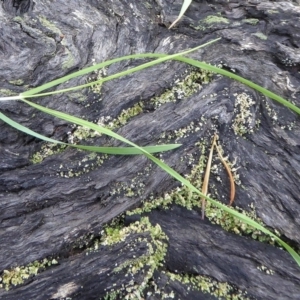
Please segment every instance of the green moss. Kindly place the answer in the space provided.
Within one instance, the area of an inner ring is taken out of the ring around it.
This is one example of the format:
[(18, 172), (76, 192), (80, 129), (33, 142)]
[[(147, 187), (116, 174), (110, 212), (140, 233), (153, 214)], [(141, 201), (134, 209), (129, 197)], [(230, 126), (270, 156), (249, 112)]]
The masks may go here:
[(56, 144), (50, 143), (44, 143), (39, 151), (33, 154), (30, 160), (33, 164), (41, 163), (46, 157), (62, 152), (68, 146)]
[[(128, 215), (138, 214), (142, 214), (150, 211), (159, 207), (166, 209), (172, 204), (176, 204), (184, 207), (188, 209), (192, 209), (194, 207), (200, 207), (200, 197), (196, 194), (191, 192), (186, 186), (182, 186), (177, 188), (169, 193), (166, 193), (162, 196), (154, 199), (153, 197), (143, 203), (142, 207), (127, 212)], [(201, 154), (198, 163), (193, 165), (190, 175), (186, 176), (186, 179), (190, 181), (194, 186), (201, 190), (202, 186), (202, 179), (206, 165), (206, 161), (205, 148), (206, 142), (198, 143), (197, 144), (201, 152)], [(193, 163), (193, 159), (190, 157), (187, 159)]]
[(280, 12), (277, 10), (268, 10), (266, 11), (270, 14), (277, 14)]
[(202, 88), (202, 84), (207, 84), (211, 79), (213, 73), (205, 70), (197, 69), (192, 71), (182, 80), (177, 80), (174, 85), (171, 89), (166, 91), (162, 94), (151, 99), (150, 103), (156, 108), (160, 107), (163, 104), (171, 102), (175, 102), (179, 100), (185, 99), (198, 91)]
[(242, 20), (242, 22), (252, 25), (257, 25), (257, 24), (259, 21), (259, 19), (251, 18), (246, 19)]
[(62, 38), (63, 36), (62, 32), (61, 31), (55, 24), (51, 22), (44, 16), (39, 16), (38, 19), (43, 27), (45, 27), (48, 32), (47, 33), (48, 35), (52, 37), (53, 36), (57, 39), (55, 40), (60, 40), (62, 45), (64, 45), (64, 60), (62, 63), (62, 68), (63, 70), (67, 70), (71, 68), (75, 65), (75, 60), (74, 56), (67, 46), (69, 46), (66, 40)]
[[(100, 244), (103, 246), (110, 246), (120, 242), (124, 242), (129, 235), (136, 233), (150, 232), (151, 238), (150, 244), (145, 238), (137, 237), (138, 242), (144, 241), (147, 242), (148, 252), (140, 257), (130, 259), (115, 268), (114, 271), (119, 272), (126, 269), (127, 273), (133, 275), (142, 271), (145, 277), (142, 283), (138, 285), (133, 281), (117, 290), (111, 290), (107, 292), (105, 299), (114, 299), (118, 298), (129, 299), (136, 299), (136, 297), (144, 297), (143, 291), (148, 286), (157, 286), (153, 280), (153, 274), (155, 270), (162, 266), (167, 250), (166, 241), (167, 237), (161, 230), (159, 226), (152, 226), (149, 222), (148, 218), (143, 217), (140, 222), (136, 222), (125, 228), (120, 224), (112, 226), (106, 228), (102, 239), (96, 242), (91, 251), (97, 251)], [(165, 272), (171, 280), (178, 280), (183, 283), (191, 286), (191, 288), (222, 298), (229, 299), (248, 299), (246, 293), (237, 289), (236, 287), (225, 282), (219, 282), (207, 276), (196, 276), (184, 274), (176, 274)], [(192, 192), (184, 186), (182, 186), (156, 199), (152, 197), (139, 208), (127, 212), (128, 215), (137, 214), (144, 214), (158, 207), (166, 209), (171, 205), (175, 203), (189, 209), (200, 206), (201, 199), (198, 195)], [(261, 232), (243, 223), (229, 214), (207, 202), (206, 207), (206, 217), (213, 223), (222, 226), (225, 230), (233, 232), (240, 235), (248, 235), (257, 240), (274, 244), (275, 241)], [(191, 172), (186, 178), (200, 190), (202, 186), (202, 179), (206, 165), (207, 153), (207, 148), (210, 148), (210, 143), (204, 142), (196, 143), (201, 153), (197, 163), (193, 155), (188, 156), (186, 161), (193, 166)], [(237, 207), (235, 209), (259, 223), (259, 224), (264, 225), (260, 219), (256, 216), (255, 207), (251, 205), (248, 212)], [(162, 290), (156, 289), (155, 293), (159, 293), (162, 300), (169, 295)], [(273, 271), (262, 267), (261, 270), (271, 275)], [(130, 247), (135, 244), (131, 241)]]
[[(211, 223), (220, 225), (224, 229), (239, 235), (244, 235), (249, 236), (258, 241), (263, 242), (269, 243), (275, 245), (275, 240), (271, 237), (256, 229), (249, 225), (244, 223), (240, 220), (234, 217), (230, 214), (217, 207), (216, 207), (209, 202), (208, 201), (206, 205), (205, 215), (209, 219)], [(235, 210), (250, 218), (261, 225), (265, 226), (261, 219), (256, 215), (256, 211), (254, 205), (250, 203), (248, 211), (242, 209), (238, 207), (234, 207)]]
[(35, 276), (42, 270), (43, 270), (52, 265), (58, 264), (57, 260), (53, 259), (49, 260), (45, 258), (45, 259), (39, 262), (40, 261), (35, 261), (31, 263), (26, 266), (22, 266), (18, 267), (8, 270), (4, 270), (1, 277), (0, 278), (0, 283), (1, 281), (0, 287), (9, 290), (10, 286), (12, 285), (16, 286), (24, 283), (24, 280), (28, 279), (31, 276)]
[[(103, 79), (107, 74), (107, 68), (102, 68), (93, 72), (89, 78), (88, 76), (88, 81), (91, 82), (96, 82)], [(99, 83), (94, 83), (91, 87), (92, 91), (100, 95), (101, 93), (102, 86), (102, 82), (97, 82)]]
[[(66, 47), (65, 46), (65, 50), (64, 50), (66, 54), (67, 58), (66, 59), (62, 64), (62, 69), (65, 70), (69, 69), (74, 66), (75, 62), (74, 56), (73, 55), (70, 50)], [(62, 44), (64, 44), (63, 41)]]
[(180, 139), (188, 137), (188, 136), (201, 130), (201, 129), (206, 122), (207, 120), (202, 116), (199, 120), (190, 122), (187, 126), (183, 127), (180, 128), (173, 131), (162, 132), (160, 136), (160, 138), (164, 143), (168, 142), (173, 141), (177, 143)]
[(259, 123), (255, 120), (252, 112), (251, 109), (254, 108), (255, 102), (252, 98), (252, 97), (247, 94), (243, 92), (239, 94), (237, 93), (234, 94), (235, 98), (236, 98), (235, 103), (235, 107), (234, 111), (236, 114), (232, 124), (232, 127), (236, 135), (242, 136), (246, 134), (250, 134), (254, 132), (254, 129)]
[(210, 15), (203, 19), (198, 22), (198, 25), (192, 25), (192, 26), (194, 29), (203, 31), (207, 29), (207, 28), (211, 28), (215, 26), (217, 24), (230, 24), (229, 19), (223, 17), (219, 14), (220, 15)]
[(120, 127), (125, 125), (130, 119), (142, 113), (143, 111), (144, 104), (141, 102), (134, 104), (133, 106), (127, 109), (122, 110), (122, 111), (116, 119), (109, 123), (106, 127), (112, 130)]
[(200, 275), (196, 276), (194, 275), (180, 274), (175, 274), (170, 272), (166, 272), (166, 275), (173, 281), (178, 281), (186, 285), (188, 285), (194, 290), (198, 290), (203, 292), (214, 296), (220, 299), (242, 300), (251, 299), (247, 295), (247, 293), (242, 291), (238, 289), (234, 286), (228, 283), (224, 282), (219, 282), (211, 277), (207, 276)]
[(211, 25), (216, 23), (220, 23), (229, 24), (229, 20), (226, 18), (219, 16), (215, 15), (212, 15), (208, 16), (202, 21), (208, 25)]
[(115, 267), (114, 272), (119, 272), (126, 270), (126, 274), (134, 275), (143, 270), (144, 272), (143, 281), (138, 284), (132, 280), (128, 284), (117, 291), (113, 290), (107, 292), (105, 299), (116, 299), (117, 296), (121, 297), (122, 294), (124, 299), (136, 299), (137, 295), (141, 297), (144, 290), (148, 285), (153, 276), (154, 271), (162, 265), (167, 251), (167, 246), (166, 241), (169, 240), (158, 224), (154, 226), (150, 223), (148, 217), (143, 217), (141, 220), (131, 224), (127, 227), (115, 226), (106, 228), (103, 236), (100, 241), (94, 247), (89, 249), (89, 251), (97, 251), (100, 243), (103, 246), (110, 246), (117, 243), (124, 242), (129, 235), (139, 233), (148, 233), (150, 236), (150, 243), (148, 238), (139, 236), (137, 241), (141, 242), (145, 241), (147, 248), (147, 253), (137, 258), (134, 257)]
[(17, 95), (16, 92), (14, 92), (8, 89), (0, 89), (0, 95), (3, 96), (13, 96)]
[(53, 23), (48, 20), (45, 16), (40, 15), (39, 17), (38, 15), (38, 19), (42, 25), (43, 26), (48, 29), (52, 32), (59, 36), (63, 35), (62, 34), (61, 30)]
[(152, 164), (150, 161), (149, 164), (144, 167), (142, 172), (137, 173), (137, 175), (128, 182), (118, 182), (111, 186), (110, 193), (110, 195), (117, 195), (122, 196), (124, 195), (128, 197), (140, 197), (143, 195), (145, 188), (145, 183), (144, 185), (145, 180), (149, 177), (151, 169), (152, 169)]
[(257, 37), (262, 40), (267, 40), (268, 37), (262, 33), (260, 32), (256, 32), (258, 33), (253, 33), (252, 35)]
[(101, 136), (101, 133), (98, 132), (87, 127), (81, 126), (76, 126), (76, 128), (69, 136), (69, 141), (70, 139), (72, 144), (77, 144), (84, 140), (86, 140), (92, 138)]
[[(99, 245), (106, 246), (110, 246), (125, 241), (128, 236), (135, 233), (142, 233), (149, 232), (151, 237), (151, 243), (147, 242), (148, 253), (137, 258), (133, 258), (128, 260), (114, 269), (115, 273), (126, 269), (127, 274), (134, 275), (143, 270), (144, 278), (142, 283), (137, 284), (132, 280), (128, 284), (117, 290), (113, 290), (108, 291), (104, 299), (117, 299), (121, 297), (124, 299), (135, 299), (144, 297), (143, 291), (148, 286), (156, 286), (155, 282), (153, 282), (153, 272), (162, 266), (167, 250), (167, 237), (162, 231), (159, 225), (152, 226), (147, 218), (143, 217), (141, 221), (133, 223), (128, 227), (123, 228), (120, 225), (106, 228), (104, 235), (100, 241), (98, 241), (90, 251), (98, 251)], [(199, 290), (203, 292), (220, 298), (241, 300), (242, 299), (248, 299), (247, 293), (240, 290), (228, 283), (224, 282), (220, 282), (210, 277), (206, 276), (182, 274), (176, 274), (169, 272), (164, 272), (172, 281), (177, 280), (189, 286), (195, 290)], [(163, 299), (175, 293), (167, 294), (163, 290), (160, 290), (156, 287), (156, 292)], [(145, 239), (139, 237), (138, 239), (139, 243)], [(268, 274), (272, 274), (270, 270), (267, 270)]]
[(87, 97), (87, 96), (82, 93), (78, 92), (69, 92), (67, 95), (68, 98), (72, 101), (78, 102), (82, 102), (86, 101)]
[(79, 161), (72, 162), (72, 163), (67, 165), (66, 168), (62, 163), (60, 166), (61, 171), (60, 171), (56, 174), (61, 177), (67, 178), (78, 177), (82, 175), (90, 172), (95, 169), (99, 167), (108, 159), (108, 155), (106, 154), (100, 154), (93, 152), (87, 152), (87, 154)]
[(14, 85), (20, 86), (24, 84), (24, 81), (21, 79), (17, 79), (19, 80), (11, 80), (8, 82)]

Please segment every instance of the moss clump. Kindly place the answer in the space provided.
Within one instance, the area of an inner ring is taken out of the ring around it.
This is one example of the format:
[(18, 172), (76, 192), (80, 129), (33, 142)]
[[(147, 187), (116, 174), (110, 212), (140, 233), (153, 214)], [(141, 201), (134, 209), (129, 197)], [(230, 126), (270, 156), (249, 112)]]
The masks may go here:
[(199, 120), (190, 122), (191, 123), (186, 126), (173, 131), (163, 132), (160, 136), (160, 138), (167, 142), (169, 142), (172, 140), (174, 140), (174, 142), (178, 142), (179, 139), (185, 138), (189, 136), (189, 135), (199, 131), (206, 122), (206, 119), (202, 116)]
[(229, 22), (229, 20), (228, 19), (221, 16), (213, 15), (209, 15), (211, 16), (207, 16), (203, 21), (205, 23), (209, 25), (211, 25), (217, 23), (223, 23), (228, 24)]
[(85, 174), (95, 169), (100, 166), (108, 159), (108, 155), (107, 154), (103, 154), (99, 155), (98, 153), (92, 152), (84, 156), (81, 160), (73, 162), (72, 165), (68, 165), (67, 167), (64, 167), (62, 163), (60, 166), (60, 171), (56, 174), (62, 177), (69, 178), (81, 176), (83, 174)]
[(241, 94), (235, 93), (234, 95), (236, 98), (234, 111), (236, 114), (232, 124), (232, 127), (236, 135), (238, 135), (242, 136), (248, 133), (248, 134), (253, 133), (255, 126), (259, 124), (255, 119), (252, 111), (254, 107), (255, 103), (255, 102), (252, 97), (244, 92), (240, 93)]
[(82, 93), (78, 92), (69, 92), (67, 95), (68, 99), (77, 103), (81, 103), (86, 101), (87, 100), (87, 96)]
[(35, 261), (25, 266), (16, 267), (16, 268), (8, 270), (4, 270), (2, 275), (0, 278), (0, 283), (1, 281), (0, 287), (5, 289), (8, 290), (11, 285), (17, 286), (25, 282), (23, 281), (27, 279), (31, 276), (35, 276), (37, 275), (39, 271), (43, 270), (52, 265), (58, 264), (57, 260), (53, 259), (49, 260), (45, 258), (41, 262), (37, 261)]
[(193, 289), (202, 291), (203, 293), (207, 293), (221, 299), (242, 300), (251, 299), (247, 296), (247, 292), (244, 292), (238, 289), (234, 286), (228, 283), (224, 282), (220, 282), (208, 276), (204, 276), (200, 275), (196, 276), (195, 275), (179, 274), (175, 274), (170, 272), (166, 272), (166, 275), (173, 281), (178, 281), (184, 284), (188, 285)]
[(62, 152), (68, 146), (64, 145), (60, 145), (51, 143), (44, 143), (39, 151), (33, 154), (30, 160), (33, 164), (41, 163), (46, 157)]
[(41, 25), (48, 29), (51, 33), (53, 33), (58, 36), (62, 36), (62, 33), (60, 29), (53, 23), (49, 21), (46, 17), (41, 15), (42, 16), (38, 16), (38, 20), (40, 21)]
[(258, 33), (253, 33), (252, 35), (257, 37), (262, 40), (267, 40), (268, 37), (262, 33), (260, 32), (256, 32)]
[(102, 82), (97, 82), (98, 81), (102, 80), (103, 78), (107, 76), (107, 68), (102, 68), (93, 72), (89, 78), (88, 76), (88, 80), (91, 82), (96, 81), (92, 86), (91, 84), (91, 90), (95, 93), (100, 95), (101, 93), (102, 86)]
[(259, 21), (259, 19), (253, 18), (247, 18), (249, 19), (244, 19), (243, 22), (251, 25), (257, 25), (257, 24)]
[(69, 49), (69, 45), (66, 39), (62, 39), (61, 44), (66, 47), (64, 47), (64, 51), (66, 59), (62, 62), (62, 68), (63, 70), (67, 70), (73, 67), (74, 67), (75, 63), (75, 58), (73, 54)]
[[(216, 207), (209, 202), (207, 202), (205, 215), (209, 219), (211, 223), (219, 225), (227, 231), (232, 232), (239, 235), (249, 236), (254, 239), (263, 242), (269, 243), (273, 245), (275, 244), (275, 239), (269, 236), (247, 224), (243, 223), (241, 220), (236, 218), (230, 214), (217, 207)], [(266, 225), (262, 221), (256, 214), (255, 208), (253, 204), (249, 204), (249, 211), (244, 210), (236, 206), (234, 209), (255, 221), (264, 227)], [(277, 231), (276, 233), (278, 236), (279, 234)]]
[(150, 243), (148, 238), (139, 236), (137, 239), (138, 242), (145, 242), (147, 246), (147, 253), (137, 258), (133, 257), (132, 259), (126, 261), (114, 269), (114, 272), (119, 272), (126, 269), (128, 274), (132, 276), (139, 272), (143, 272), (143, 281), (138, 284), (132, 280), (128, 284), (117, 291), (113, 290), (108, 291), (104, 299), (116, 299), (116, 297), (122, 297), (122, 299), (137, 299), (137, 295), (141, 297), (144, 290), (149, 284), (149, 282), (153, 276), (154, 271), (162, 265), (167, 251), (167, 246), (166, 241), (169, 240), (158, 224), (154, 226), (150, 223), (148, 217), (143, 217), (141, 220), (131, 224), (127, 227), (117, 226), (106, 228), (103, 237), (88, 251), (94, 251), (98, 249), (99, 245), (108, 246), (125, 241), (129, 235), (137, 233), (148, 233), (150, 236)]
[(145, 181), (150, 175), (150, 173), (152, 169), (153, 164), (154, 163), (150, 162), (144, 167), (142, 172), (140, 172), (128, 182), (118, 182), (112, 185), (110, 191), (110, 195), (122, 196), (133, 197), (140, 197), (143, 195), (145, 188)]
[(123, 110), (117, 118), (111, 122), (106, 127), (112, 130), (113, 129), (115, 129), (125, 125), (130, 119), (142, 113), (143, 112), (144, 104), (141, 102), (134, 104), (133, 106), (127, 109)]
[(204, 19), (199, 21), (199, 25), (195, 26), (192, 26), (197, 30), (201, 30), (203, 31), (208, 28), (212, 28), (215, 24), (228, 24), (230, 23), (229, 19), (226, 18), (221, 16), (222, 15), (209, 15)]
[(19, 79), (15, 80), (11, 80), (8, 82), (14, 85), (20, 86), (24, 84), (24, 81), (22, 79)]
[(3, 96), (13, 96), (17, 95), (16, 92), (14, 92), (8, 89), (0, 89), (0, 95)]
[(151, 99), (150, 103), (156, 108), (160, 107), (163, 104), (170, 102), (175, 102), (178, 100), (184, 99), (192, 95), (198, 91), (202, 88), (202, 84), (207, 84), (211, 79), (213, 73), (209, 71), (196, 69), (198, 70), (193, 70), (182, 80), (176, 80), (174, 85), (171, 89), (166, 91), (162, 94)]

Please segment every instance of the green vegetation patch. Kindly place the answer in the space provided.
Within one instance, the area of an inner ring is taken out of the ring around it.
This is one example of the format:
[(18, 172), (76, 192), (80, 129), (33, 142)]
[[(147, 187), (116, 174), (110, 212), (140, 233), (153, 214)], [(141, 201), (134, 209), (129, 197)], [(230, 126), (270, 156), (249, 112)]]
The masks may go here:
[(24, 280), (28, 279), (31, 276), (35, 276), (37, 275), (39, 271), (44, 270), (48, 267), (58, 264), (57, 260), (53, 259), (49, 260), (45, 258), (41, 261), (35, 261), (31, 263), (26, 266), (22, 266), (18, 267), (8, 270), (4, 270), (1, 277), (0, 278), (0, 287), (9, 290), (10, 286), (12, 285), (14, 286), (19, 285), (24, 283)]
[(232, 124), (232, 130), (233, 128), (235, 134), (241, 136), (245, 135), (246, 134), (250, 134), (254, 132), (254, 128), (259, 125), (259, 120), (256, 121), (253, 112), (254, 105), (256, 104), (252, 97), (243, 91), (242, 93), (235, 93), (234, 95), (236, 99), (235, 102), (235, 107), (234, 111), (236, 114)]
[(151, 99), (150, 102), (156, 108), (160, 107), (163, 104), (171, 102), (175, 102), (179, 100), (185, 99), (190, 96), (202, 89), (202, 84), (206, 84), (210, 82), (212, 78), (213, 74), (212, 72), (200, 69), (194, 69), (188, 73), (183, 80), (176, 80), (173, 87), (169, 90), (166, 91), (162, 94)]
[(144, 290), (149, 284), (149, 282), (153, 276), (154, 271), (162, 265), (167, 251), (167, 242), (168, 238), (157, 223), (154, 227), (146, 216), (140, 219), (141, 220), (131, 224), (127, 227), (121, 227), (117, 226), (113, 227), (108, 227), (105, 229), (104, 236), (88, 251), (97, 251), (99, 246), (99, 245), (110, 246), (117, 243), (124, 242), (129, 235), (137, 233), (149, 233), (150, 237), (150, 243), (146, 237), (137, 236), (137, 241), (140, 242), (145, 241), (147, 246), (147, 254), (137, 258), (133, 256), (133, 258), (124, 262), (123, 264), (115, 267), (114, 272), (119, 272), (126, 269), (127, 274), (136, 275), (139, 271), (143, 272), (143, 281), (138, 283), (134, 282), (133, 280), (119, 290), (111, 290), (107, 292), (105, 299), (114, 299), (118, 296), (122, 297), (122, 299), (141, 299)]
[(240, 300), (244, 300), (251, 299), (247, 296), (247, 292), (244, 292), (238, 289), (234, 286), (228, 283), (224, 282), (219, 282), (211, 277), (207, 276), (197, 275), (199, 276), (184, 274), (175, 274), (170, 272), (166, 272), (166, 275), (173, 281), (178, 281), (184, 284), (191, 286), (192, 289), (202, 291), (203, 293), (207, 293), (216, 297), (220, 299)]
[(42, 147), (41, 147), (40, 151), (34, 153), (31, 158), (31, 162), (35, 164), (40, 163), (47, 157), (61, 152), (68, 146), (64, 145), (61, 145), (50, 143), (43, 143)]
[(253, 18), (247, 18), (249, 19), (245, 19), (241, 22), (243, 22), (247, 24), (253, 25), (257, 25), (257, 24), (259, 21), (259, 19)]
[(229, 24), (229, 20), (228, 19), (221, 16), (213, 15), (209, 15), (211, 16), (207, 16), (203, 21), (205, 23), (209, 25), (217, 23), (222, 23)]
[(112, 186), (110, 191), (110, 195), (117, 195), (121, 196), (125, 195), (127, 197), (140, 197), (143, 195), (145, 188), (145, 183), (144, 183), (149, 176), (152, 169), (152, 164), (150, 163), (144, 167), (142, 172), (138, 172), (136, 176), (135, 177), (131, 179), (129, 183), (125, 182), (118, 182)]
[(257, 37), (262, 40), (267, 40), (268, 37), (264, 34), (260, 32), (255, 32), (257, 33), (253, 33), (252, 35)]

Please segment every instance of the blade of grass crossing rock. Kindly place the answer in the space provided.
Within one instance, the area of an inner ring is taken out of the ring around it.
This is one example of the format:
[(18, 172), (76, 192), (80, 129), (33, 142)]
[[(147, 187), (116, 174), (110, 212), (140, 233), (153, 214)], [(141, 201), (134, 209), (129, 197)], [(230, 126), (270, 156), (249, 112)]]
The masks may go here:
[(151, 54), (150, 56), (143, 54), (138, 54), (127, 56), (112, 60), (89, 67), (82, 70), (53, 81), (41, 86), (27, 91), (20, 94), (20, 98), (25, 98), (45, 96), (81, 89), (87, 87), (124, 76), (144, 69), (166, 61), (171, 60), (178, 56), (187, 54), (209, 45), (221, 39), (219, 38), (213, 40), (201, 45), (194, 48), (182, 52), (169, 55), (160, 55), (156, 57), (157, 59), (143, 64), (138, 66), (103, 78), (99, 80), (82, 85), (65, 89), (55, 91), (51, 92), (38, 94), (40, 92), (44, 90), (64, 82), (72, 78), (77, 77), (103, 67), (119, 61), (131, 59), (147, 58), (151, 58)]
[[(102, 147), (92, 146), (78, 145), (66, 143), (53, 139), (47, 137), (35, 132), (28, 128), (18, 123), (7, 117), (7, 116), (0, 112), (0, 118), (5, 122), (18, 130), (47, 142), (69, 146), (80, 149), (95, 152), (108, 154), (119, 155), (132, 155), (143, 154), (143, 152), (135, 147)], [(172, 150), (181, 146), (180, 144), (167, 144), (169, 145), (147, 146), (142, 148), (150, 153), (155, 153), (167, 151)]]
[[(90, 85), (97, 84), (107, 81), (118, 78), (122, 76), (130, 74), (170, 59), (180, 61), (186, 63), (195, 67), (203, 69), (217, 73), (226, 76), (242, 83), (260, 92), (266, 96), (276, 101), (289, 108), (295, 112), (300, 115), (300, 108), (290, 102), (282, 97), (242, 77), (230, 72), (203, 62), (180, 56), (183, 52), (178, 56), (175, 54), (170, 56), (165, 54), (155, 54), (151, 53), (147, 54), (140, 54), (129, 56), (124, 57), (116, 60), (118, 61), (135, 58), (137, 59), (144, 58), (160, 58), (158, 59), (153, 61), (125, 71), (106, 77), (94, 82), (87, 84)], [(72, 88), (46, 93), (34, 95), (36, 92), (40, 91), (39, 87), (20, 94), (20, 98), (35, 97), (44, 96), (70, 91), (74, 89)], [(85, 84), (74, 88), (78, 89), (85, 87), (87, 86)], [(54, 86), (53, 82), (56, 82), (56, 80), (49, 83), (50, 87)], [(197, 47), (192, 49), (188, 53), (193, 51), (200, 48)], [(42, 90), (49, 88), (48, 85), (43, 85), (44, 88)], [(106, 63), (109, 64), (115, 62), (115, 60), (112, 60)], [(85, 72), (82, 74), (86, 74), (85, 70), (90, 69), (91, 67), (81, 70)], [(218, 39), (208, 42), (211, 43), (217, 41)], [(58, 79), (55, 85), (59, 84)], [(164, 60), (158, 60), (161, 58), (164, 58)], [(76, 75), (71, 78), (75, 77), (81, 75)], [(61, 81), (63, 82), (67, 80)], [(80, 73), (76, 72), (78, 74)]]
[(27, 100), (23, 99), (22, 101), (26, 102), (27, 104), (53, 116), (69, 121), (78, 125), (84, 126), (117, 139), (131, 146), (135, 147), (141, 151), (142, 153), (170, 175), (189, 188), (193, 191), (197, 193), (202, 197), (206, 199), (216, 206), (231, 214), (245, 223), (261, 231), (277, 240), (290, 254), (295, 260), (300, 267), (300, 256), (288, 245), (278, 237), (267, 229), (261, 225), (244, 215), (227, 206), (222, 204), (217, 201), (210, 198), (206, 196), (195, 187), (187, 180), (178, 173), (173, 169), (158, 159), (142, 148), (123, 137), (112, 131), (108, 129), (102, 127), (95, 124), (73, 116), (47, 108), (31, 102)]

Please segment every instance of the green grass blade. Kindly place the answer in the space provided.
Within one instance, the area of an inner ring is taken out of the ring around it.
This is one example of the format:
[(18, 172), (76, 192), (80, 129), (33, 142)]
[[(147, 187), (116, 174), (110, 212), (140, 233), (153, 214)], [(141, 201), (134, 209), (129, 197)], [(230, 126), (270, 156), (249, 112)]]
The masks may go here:
[(300, 267), (300, 256), (294, 250), (278, 237), (270, 231), (258, 223), (254, 221), (248, 217), (221, 203), (206, 196), (195, 187), (187, 180), (178, 173), (173, 169), (163, 162), (156, 158), (144, 149), (135, 144), (123, 137), (115, 133), (108, 129), (102, 127), (95, 124), (67, 114), (50, 109), (44, 107), (24, 99), (22, 101), (26, 102), (27, 104), (53, 116), (69, 121), (82, 126), (88, 127), (92, 129), (101, 133), (106, 134), (121, 141), (139, 149), (142, 153), (175, 179), (185, 185), (193, 191), (197, 193), (202, 197), (206, 199), (216, 206), (231, 214), (245, 223), (261, 231), (277, 240), (290, 254), (295, 260)]
[[(80, 149), (95, 152), (108, 154), (119, 155), (132, 155), (143, 154), (143, 152), (135, 147), (101, 147), (93, 146), (77, 145), (66, 143), (53, 139), (47, 137), (37, 133), (7, 117), (7, 116), (0, 112), (0, 119), (2, 120), (11, 126), (25, 133), (45, 141), (48, 142), (69, 146)], [(175, 149), (181, 146), (180, 144), (170, 144), (166, 145), (150, 146), (143, 147), (147, 152), (151, 153), (155, 153), (167, 151)]]
[(188, 8), (192, 2), (192, 0), (184, 0), (183, 3), (183, 4), (181, 8), (181, 10), (176, 20), (170, 25), (169, 29), (170, 29), (181, 19)]
[(181, 57), (180, 57), (175, 58), (175, 59), (189, 64), (196, 67), (207, 70), (226, 76), (242, 83), (258, 91), (268, 97), (276, 101), (289, 108), (298, 114), (300, 114), (300, 108), (293, 104), (289, 101), (266, 89), (261, 86), (250, 81), (242, 77), (230, 72), (214, 66), (195, 60), (189, 58)]
[[(230, 72), (203, 62), (181, 56), (182, 55), (176, 56), (176, 54), (169, 59), (180, 61), (196, 67), (217, 73), (226, 76), (242, 83), (260, 92), (266, 96), (278, 102), (287, 107), (295, 112), (300, 115), (300, 108), (290, 102), (282, 97), (266, 89), (261, 86), (250, 81), (242, 77)], [(97, 84), (102, 83), (131, 73), (136, 72), (145, 68), (161, 62), (163, 61), (154, 60), (154, 61), (139, 66), (104, 78), (100, 80), (96, 81)], [(116, 60), (118, 61), (135, 58), (137, 59), (144, 58), (165, 58), (170, 56), (163, 54), (157, 54), (150, 53), (146, 54), (140, 54), (128, 56)], [(42, 94), (34, 95), (33, 94), (38, 91), (38, 87), (29, 91), (23, 93), (19, 96), (30, 97), (35, 97), (44, 96), (67, 91), (73, 90), (75, 88), (71, 88)], [(89, 73), (85, 71), (88, 70), (92, 67), (90, 67), (83, 70), (84, 74)], [(87, 86), (83, 85), (82, 86), (74, 87), (77, 89)], [(111, 64), (113, 60), (105, 63)], [(188, 51), (191, 51), (199, 48), (195, 48)], [(57, 81), (53, 81), (48, 84), (54, 85), (50, 84)], [(91, 85), (96, 83), (94, 82), (89, 84)], [(211, 41), (214, 42), (218, 39)], [(93, 69), (97, 66), (93, 66)], [(76, 74), (80, 74), (77, 71)], [(202, 45), (203, 46), (209, 43)], [(67, 77), (73, 74), (66, 76)]]
[(39, 93), (45, 90), (65, 82), (73, 78), (79, 77), (92, 72), (110, 65), (111, 64), (119, 62), (124, 60), (128, 60), (133, 59), (135, 55), (130, 55), (126, 56), (114, 59), (94, 65), (83, 69), (60, 78), (47, 83), (38, 87), (29, 90), (22, 93), (21, 95), (24, 97), (28, 97)]
[(41, 86), (22, 93), (19, 95), (23, 98), (35, 97), (46, 96), (66, 92), (77, 90), (107, 81), (131, 74), (132, 73), (136, 72), (155, 65), (175, 58), (175, 57), (193, 52), (203, 47), (207, 46), (221, 39), (218, 38), (196, 47), (182, 52), (170, 55), (163, 55), (159, 56), (156, 60), (151, 61), (138, 66), (110, 76), (105, 77), (99, 80), (82, 85), (65, 89), (55, 91), (46, 93), (38, 94), (37, 93), (66, 81), (72, 78), (83, 75), (100, 68), (122, 60), (134, 59), (141, 58), (147, 58), (147, 56), (138, 54), (119, 58), (102, 63), (84, 69), (80, 71), (74, 73), (53, 81)]

